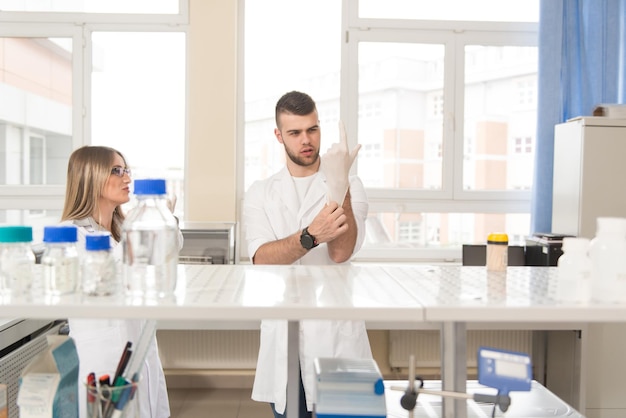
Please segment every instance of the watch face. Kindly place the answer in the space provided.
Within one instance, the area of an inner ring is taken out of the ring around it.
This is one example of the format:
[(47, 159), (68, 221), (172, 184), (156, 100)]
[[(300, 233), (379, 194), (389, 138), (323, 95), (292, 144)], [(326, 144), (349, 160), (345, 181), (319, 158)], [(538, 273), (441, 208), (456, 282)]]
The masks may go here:
[(314, 245), (314, 242), (312, 238), (309, 234), (302, 234), (300, 238), (301, 245), (306, 249), (312, 249)]

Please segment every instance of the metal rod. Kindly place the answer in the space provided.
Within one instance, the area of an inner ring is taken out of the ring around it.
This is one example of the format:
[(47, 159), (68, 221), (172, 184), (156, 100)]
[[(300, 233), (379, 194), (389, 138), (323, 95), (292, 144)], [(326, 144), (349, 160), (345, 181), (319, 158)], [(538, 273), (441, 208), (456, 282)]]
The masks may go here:
[[(467, 371), (466, 367), (466, 327), (465, 323), (453, 322), (443, 322), (440, 333), (442, 372), (442, 390), (465, 394), (466, 390)], [(454, 398), (448, 398), (444, 397), (442, 404), (442, 418), (467, 418), (467, 403)]]
[(287, 359), (288, 363), (287, 376), (287, 391), (286, 416), (289, 417), (299, 417), (299, 391), (300, 385), (299, 381), (300, 377), (299, 356), (299, 321), (290, 320), (288, 323), (288, 354)]

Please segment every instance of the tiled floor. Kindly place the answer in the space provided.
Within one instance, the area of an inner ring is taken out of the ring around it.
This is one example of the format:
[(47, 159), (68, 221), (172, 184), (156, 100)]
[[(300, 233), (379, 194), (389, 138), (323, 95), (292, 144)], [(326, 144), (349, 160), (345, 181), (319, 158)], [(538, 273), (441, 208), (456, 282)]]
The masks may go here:
[(265, 403), (256, 402), (250, 399), (251, 389), (208, 389), (204, 388), (198, 389), (178, 388), (168, 390), (171, 414), (171, 418), (274, 418), (269, 406)]

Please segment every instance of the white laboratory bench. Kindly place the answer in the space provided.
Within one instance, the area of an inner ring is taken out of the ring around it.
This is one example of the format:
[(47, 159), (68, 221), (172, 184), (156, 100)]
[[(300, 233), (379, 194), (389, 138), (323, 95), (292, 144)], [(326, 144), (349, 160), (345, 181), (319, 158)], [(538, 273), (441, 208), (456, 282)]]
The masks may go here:
[[(262, 319), (284, 319), (289, 321), (289, 365), (297, 364), (298, 321), (305, 319), (335, 319), (401, 323), (407, 324), (424, 323), (438, 324), (441, 328), (443, 389), (464, 392), (466, 388), (465, 351), (465, 331), (467, 322), (513, 323), (547, 323), (626, 322), (626, 306), (558, 304), (552, 297), (555, 293), (556, 268), (542, 267), (509, 267), (506, 273), (489, 273), (482, 267), (371, 264), (373, 265), (328, 266), (180, 265), (177, 290), (173, 299), (148, 302), (124, 298), (86, 298), (79, 295), (69, 295), (56, 298), (33, 298), (4, 301), (0, 316), (8, 318), (136, 318), (162, 320), (250, 322)], [(465, 402), (444, 399), (442, 416), (460, 418), (468, 415)], [(297, 399), (297, 385), (288, 385), (288, 399)], [(289, 379), (297, 379), (297, 369), (291, 366)], [(288, 413), (296, 402), (288, 402)]]

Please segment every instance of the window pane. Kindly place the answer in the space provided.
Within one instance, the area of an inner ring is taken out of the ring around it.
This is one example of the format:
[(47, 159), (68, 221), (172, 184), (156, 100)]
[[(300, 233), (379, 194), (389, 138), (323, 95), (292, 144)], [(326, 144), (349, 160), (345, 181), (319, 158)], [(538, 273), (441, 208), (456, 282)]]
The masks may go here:
[(26, 0), (0, 0), (0, 10), (7, 11), (50, 12), (75, 12), (98, 13), (135, 13), (158, 14), (176, 14), (179, 10), (179, 0), (108, 0), (56, 1)]
[(43, 230), (45, 226), (55, 225), (58, 224), (61, 218), (61, 211), (49, 210), (0, 210), (0, 225), (5, 226), (25, 225), (33, 227), (33, 242), (34, 244), (43, 242)]
[(359, 44), (359, 90), (358, 129), (359, 143), (363, 146), (358, 155), (358, 173), (366, 187), (402, 188), (411, 189), (442, 189), (442, 164), (444, 45), (397, 43), (378, 43), (364, 42)]
[(465, 106), (463, 187), (467, 190), (528, 190), (532, 187), (536, 128), (538, 51), (536, 47), (498, 46), (481, 46), (471, 45), (465, 47)]
[(341, 25), (341, 2), (336, 0), (316, 0), (313, 8), (309, 1), (299, 0), (248, 0), (245, 4), (245, 152), (244, 178), (245, 190), (256, 180), (268, 177), (284, 166), (284, 150), (274, 136), (274, 113), (276, 101), (286, 92), (296, 90), (306, 92), (316, 101), (322, 129), (321, 154), (338, 139), (337, 121), (339, 117)]
[(2, 54), (0, 61), (0, 185), (59, 184), (64, 184), (67, 167), (67, 160), (72, 148), (72, 56), (71, 40), (50, 38), (8, 38), (0, 38), (0, 50)]
[(522, 22), (538, 22), (539, 16), (539, 2), (524, 0), (440, 0), (436, 1), (422, 0), (387, 0), (383, 2), (379, 0), (359, 0), (359, 17), (363, 18), (437, 20), (472, 21), (499, 21)]
[(365, 248), (458, 248), (463, 244), (484, 243), (489, 233), (505, 231), (509, 236), (509, 243), (524, 242), (525, 237), (529, 235), (530, 214), (495, 214), (473, 213), (420, 213), (370, 212), (367, 220)]
[(184, 169), (185, 137), (185, 35), (181, 33), (131, 33), (99, 32), (93, 34), (94, 51), (92, 81), (92, 144), (109, 146), (117, 149), (124, 154), (133, 171), (133, 178), (152, 177), (162, 177), (169, 180), (168, 192), (175, 192), (177, 196), (177, 213), (182, 213), (184, 199), (182, 186)]

